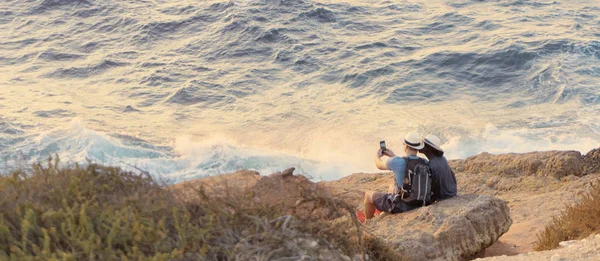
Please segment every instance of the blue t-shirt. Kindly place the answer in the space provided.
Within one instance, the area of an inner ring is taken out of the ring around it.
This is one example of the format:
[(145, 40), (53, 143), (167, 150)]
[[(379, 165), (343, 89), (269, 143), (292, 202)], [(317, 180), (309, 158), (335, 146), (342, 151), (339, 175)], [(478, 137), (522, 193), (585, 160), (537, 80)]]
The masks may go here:
[[(406, 160), (401, 157), (396, 156), (396, 157), (389, 158), (387, 162), (386, 163), (387, 168), (390, 170), (394, 172), (395, 182), (396, 186), (395, 187), (394, 194), (397, 194), (404, 183), (405, 176), (406, 170)], [(414, 159), (419, 159), (419, 157), (417, 156), (412, 155), (407, 157)]]

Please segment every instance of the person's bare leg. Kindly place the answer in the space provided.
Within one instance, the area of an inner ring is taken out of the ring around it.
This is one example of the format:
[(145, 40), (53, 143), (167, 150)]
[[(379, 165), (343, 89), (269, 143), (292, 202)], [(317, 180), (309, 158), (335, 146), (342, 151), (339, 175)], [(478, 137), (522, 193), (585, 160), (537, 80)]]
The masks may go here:
[(364, 206), (364, 210), (366, 219), (370, 219), (374, 217), (375, 210), (376, 210), (375, 206), (373, 202), (373, 194), (376, 192), (372, 191), (367, 191), (366, 193), (365, 191)]

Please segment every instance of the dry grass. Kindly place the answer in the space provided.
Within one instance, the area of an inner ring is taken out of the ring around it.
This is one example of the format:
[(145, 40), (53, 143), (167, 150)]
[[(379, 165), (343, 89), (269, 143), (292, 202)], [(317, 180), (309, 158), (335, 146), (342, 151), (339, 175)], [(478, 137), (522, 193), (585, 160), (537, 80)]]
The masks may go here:
[(207, 246), (208, 233), (190, 223), (191, 217), (182, 204), (176, 202), (175, 198), (163, 189), (147, 175), (122, 171), (117, 168), (107, 167), (91, 164), (86, 167), (58, 168), (58, 161), (49, 160), (47, 166), (35, 165), (32, 173), (16, 172), (11, 175), (0, 178), (0, 260), (108, 260), (145, 259), (166, 260), (184, 257), (184, 252), (201, 253), (202, 248)]
[[(220, 234), (214, 238), (220, 240), (217, 244), (227, 249), (236, 249), (230, 254), (237, 260), (299, 260), (303, 254), (322, 260), (332, 260), (329, 249), (334, 249), (347, 256), (363, 261), (368, 254), (371, 260), (406, 260), (381, 241), (365, 233), (354, 215), (354, 208), (344, 201), (332, 196), (301, 175), (287, 178), (275, 177), (262, 178), (254, 185), (241, 190), (238, 185), (230, 186), (231, 181), (224, 180), (210, 184), (192, 185), (178, 188), (178, 197), (187, 204), (208, 213), (218, 213), (223, 223), (218, 225)], [(305, 243), (317, 241), (319, 247), (308, 247)], [(195, 191), (191, 196), (189, 191)]]
[(592, 234), (600, 233), (600, 201), (600, 187), (596, 184), (592, 186), (591, 192), (587, 195), (577, 204), (567, 207), (565, 211), (558, 216), (553, 218), (552, 222), (540, 233), (537, 235), (537, 239), (534, 245), (534, 250), (539, 251), (553, 249), (557, 247), (561, 241), (582, 239)]
[[(401, 260), (399, 256), (377, 239), (365, 235), (353, 215), (353, 209), (345, 203), (309, 186), (296, 186), (302, 198), (291, 205), (267, 203), (255, 200), (256, 188), (211, 195), (202, 187), (194, 187), (195, 197), (183, 197), (175, 191), (161, 186), (148, 175), (124, 171), (118, 168), (90, 164), (84, 167), (60, 168), (58, 160), (49, 160), (45, 167), (38, 163), (31, 173), (18, 172), (0, 178), (0, 260), (250, 260), (294, 260), (304, 256), (322, 259), (330, 259), (341, 254), (354, 258), (368, 255), (377, 260)], [(318, 212), (325, 215), (312, 215)]]

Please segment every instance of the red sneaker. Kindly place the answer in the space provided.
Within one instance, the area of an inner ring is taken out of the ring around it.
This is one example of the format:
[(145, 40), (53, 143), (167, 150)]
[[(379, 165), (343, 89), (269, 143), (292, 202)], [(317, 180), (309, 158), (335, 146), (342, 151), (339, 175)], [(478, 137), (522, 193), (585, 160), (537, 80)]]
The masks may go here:
[(381, 211), (377, 209), (376, 209), (374, 213), (375, 217), (376, 216), (380, 215), (383, 211)]
[(366, 217), (363, 211), (361, 210), (357, 210), (355, 213), (356, 216), (359, 222), (364, 223), (366, 219)]

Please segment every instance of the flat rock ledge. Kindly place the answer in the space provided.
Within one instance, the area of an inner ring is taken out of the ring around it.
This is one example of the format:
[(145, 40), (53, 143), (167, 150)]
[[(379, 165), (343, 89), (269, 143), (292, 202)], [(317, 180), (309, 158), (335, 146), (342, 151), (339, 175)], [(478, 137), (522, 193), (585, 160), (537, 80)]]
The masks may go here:
[(469, 259), (497, 241), (500, 236), (509, 230), (512, 223), (509, 207), (505, 201), (489, 196), (469, 194), (470, 195), (461, 195), (419, 209), (396, 215), (384, 214), (366, 222), (367, 230), (384, 241), (396, 251), (411, 260), (465, 260)]
[(600, 260), (600, 235), (593, 235), (585, 239), (581, 240), (565, 241), (560, 243), (560, 247), (557, 249), (547, 251), (531, 252), (514, 256), (500, 256), (478, 259), (475, 261), (595, 261)]

